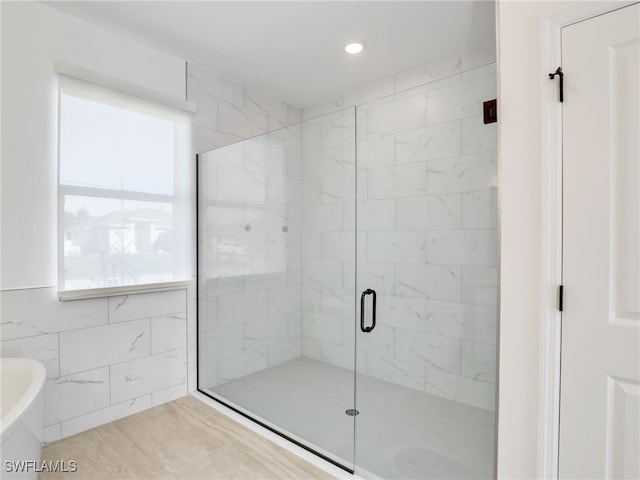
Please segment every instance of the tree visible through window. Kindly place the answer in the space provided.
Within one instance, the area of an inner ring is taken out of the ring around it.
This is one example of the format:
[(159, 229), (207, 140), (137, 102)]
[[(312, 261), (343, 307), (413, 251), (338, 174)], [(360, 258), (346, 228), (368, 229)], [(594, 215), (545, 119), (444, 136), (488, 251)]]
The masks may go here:
[(65, 77), (60, 77), (59, 141), (59, 247), (60, 257), (59, 288), (63, 291), (162, 283), (185, 279), (188, 261), (186, 253), (188, 221), (185, 198), (188, 155), (187, 143), (188, 125), (186, 113)]

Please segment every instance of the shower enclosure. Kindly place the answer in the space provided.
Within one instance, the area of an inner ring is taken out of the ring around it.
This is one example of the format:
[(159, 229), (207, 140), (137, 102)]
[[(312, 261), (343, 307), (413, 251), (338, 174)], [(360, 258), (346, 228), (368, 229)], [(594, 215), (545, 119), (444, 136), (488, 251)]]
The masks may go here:
[(199, 390), (346, 469), (371, 478), (492, 478), (494, 474), (494, 444), (497, 310), (497, 177), (495, 124), (483, 124), (481, 102), (495, 98), (495, 65), (488, 65), (198, 155), (198, 386)]

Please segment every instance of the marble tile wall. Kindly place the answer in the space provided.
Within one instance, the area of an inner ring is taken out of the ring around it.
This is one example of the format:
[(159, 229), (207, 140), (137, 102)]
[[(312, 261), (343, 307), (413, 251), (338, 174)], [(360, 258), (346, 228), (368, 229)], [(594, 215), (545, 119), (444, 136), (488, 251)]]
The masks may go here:
[(302, 242), (301, 219), (300, 110), (248, 89), (224, 77), (193, 64), (188, 64), (187, 90), (189, 99), (198, 102), (198, 111), (193, 118), (195, 151), (199, 153), (199, 211), (200, 219), (199, 286), (199, 381), (201, 387), (208, 388), (283, 362), (301, 355), (301, 250)]
[[(357, 332), (359, 372), (486, 409), (494, 409), (496, 357), (497, 237), (497, 203), (496, 124), (483, 125), (482, 102), (496, 97), (495, 65), (489, 52), (479, 52), (409, 72), (341, 96), (315, 108), (303, 110), (303, 142), (303, 193), (302, 224), (303, 355), (348, 368), (354, 367), (354, 310), (359, 318), (359, 292), (371, 287), (378, 292), (378, 326), (370, 335)], [(314, 116), (356, 103), (357, 114), (349, 107), (324, 117)], [(358, 169), (356, 173), (354, 159), (357, 146)], [(357, 286), (353, 259), (357, 258)]]
[(46, 366), (47, 378), (44, 389), (45, 405), (44, 425), (45, 441), (54, 441), (187, 394), (187, 343), (186, 290), (181, 290), (62, 302), (58, 301), (56, 287), (4, 291), (0, 292), (2, 315), (0, 353), (1, 357), (25, 357), (37, 359)]

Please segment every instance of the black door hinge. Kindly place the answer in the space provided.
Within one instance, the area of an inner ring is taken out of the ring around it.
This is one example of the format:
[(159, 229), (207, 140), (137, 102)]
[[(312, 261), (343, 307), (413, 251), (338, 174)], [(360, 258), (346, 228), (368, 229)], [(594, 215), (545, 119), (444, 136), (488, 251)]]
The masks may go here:
[(558, 298), (558, 309), (561, 313), (563, 310), (563, 285), (559, 285)]
[(555, 72), (551, 73), (548, 74), (550, 79), (553, 80), (557, 74), (558, 78), (559, 76), (559, 101), (563, 103), (563, 80), (564, 74), (561, 67), (558, 67)]

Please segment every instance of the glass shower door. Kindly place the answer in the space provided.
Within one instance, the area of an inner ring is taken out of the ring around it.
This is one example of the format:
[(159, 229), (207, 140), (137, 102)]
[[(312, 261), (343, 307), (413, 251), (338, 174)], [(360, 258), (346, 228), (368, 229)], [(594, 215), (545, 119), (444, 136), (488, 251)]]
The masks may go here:
[(495, 125), (482, 124), (482, 102), (495, 98), (495, 65), (491, 65), (358, 106), (357, 177), (357, 303), (356, 454), (356, 472), (363, 476), (390, 479), (493, 478), (496, 345), (497, 227)]
[(198, 388), (202, 392), (349, 471), (354, 469), (354, 417), (346, 413), (354, 408), (354, 334), (355, 188), (355, 120), (352, 108), (198, 155), (198, 287)]

